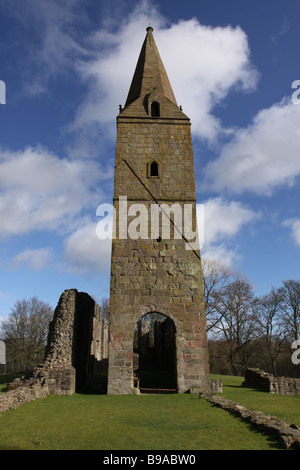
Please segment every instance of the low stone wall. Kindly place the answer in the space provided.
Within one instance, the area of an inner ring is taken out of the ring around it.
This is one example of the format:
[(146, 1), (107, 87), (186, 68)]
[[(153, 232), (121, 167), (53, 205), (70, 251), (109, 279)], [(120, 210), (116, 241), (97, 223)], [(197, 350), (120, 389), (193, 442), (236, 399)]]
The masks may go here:
[(23, 388), (19, 388), (18, 390), (14, 390), (9, 392), (3, 393), (0, 394), (0, 413), (13, 409), (15, 409), (19, 406), (27, 402), (36, 400), (36, 395), (34, 390), (25, 387)]
[(279, 394), (299, 396), (300, 394), (300, 380), (298, 379), (289, 378), (283, 377), (272, 377), (272, 379), (270, 385), (270, 393)]
[(49, 370), (42, 368), (26, 374), (22, 378), (17, 378), (12, 382), (8, 384), (7, 392), (0, 394), (0, 414), (5, 411), (12, 409), (16, 409), (19, 406), (27, 402), (33, 401), (38, 398), (44, 398), (50, 394), (63, 395), (71, 395), (75, 385), (75, 372), (74, 368), (64, 369), (52, 368)]
[(282, 377), (276, 377), (263, 371), (259, 369), (252, 368), (248, 368), (245, 372), (245, 379), (243, 383), (243, 386), (255, 388), (268, 392), (276, 394), (291, 395), (296, 396), (300, 395), (300, 380), (298, 379)]
[(247, 408), (230, 400), (218, 396), (214, 394), (208, 395), (200, 394), (200, 398), (204, 397), (215, 406), (222, 408), (250, 423), (263, 432), (276, 437), (283, 446), (283, 447), (287, 449), (291, 448), (300, 450), (300, 429), (294, 424), (288, 424), (273, 416), (266, 415), (259, 411), (248, 410)]
[(0, 414), (5, 411), (12, 409), (15, 409), (22, 404), (36, 400), (38, 398), (45, 398), (49, 393), (48, 385), (42, 377), (33, 377), (30, 373), (30, 376), (25, 376), (21, 378), (15, 380), (15, 381), (8, 385), (8, 391), (5, 393), (0, 393)]

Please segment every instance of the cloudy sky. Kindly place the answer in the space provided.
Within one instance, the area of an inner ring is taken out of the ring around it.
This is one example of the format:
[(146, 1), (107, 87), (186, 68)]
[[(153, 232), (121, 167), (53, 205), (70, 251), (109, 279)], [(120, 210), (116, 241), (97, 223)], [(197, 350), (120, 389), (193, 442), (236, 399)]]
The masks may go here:
[(96, 238), (97, 206), (112, 202), (116, 130), (116, 117), (120, 104), (124, 105), (148, 24), (154, 28), (154, 36), (178, 103), (191, 119), (198, 204), (204, 204), (205, 223), (202, 256), (218, 259), (248, 277), (259, 296), (278, 286), (284, 279), (300, 279), (300, 214), (299, 210), (300, 132), (300, 67), (298, 46), (300, 42), (300, 0), (192, 0), (180, 1), (86, 0), (0, 0), (0, 205), (0, 318), (7, 315), (16, 300), (36, 295), (55, 307), (62, 290), (73, 287), (89, 293), (99, 301), (109, 294), (110, 241)]

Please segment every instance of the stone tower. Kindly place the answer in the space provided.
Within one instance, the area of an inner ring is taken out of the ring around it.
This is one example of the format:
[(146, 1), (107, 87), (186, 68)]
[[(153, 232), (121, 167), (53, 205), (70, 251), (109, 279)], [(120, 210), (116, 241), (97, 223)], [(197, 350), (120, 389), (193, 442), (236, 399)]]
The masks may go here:
[(153, 36), (153, 29), (148, 27), (125, 105), (117, 117), (117, 134), (114, 187), (114, 199), (115, 219), (111, 266), (110, 319), (108, 394), (125, 394), (136, 393), (133, 368), (133, 336), (138, 320), (145, 315), (154, 312), (164, 315), (174, 322), (176, 351), (175, 355), (177, 391), (181, 393), (195, 388), (205, 390), (210, 387), (202, 276), (200, 253), (194, 237), (197, 231), (195, 185), (193, 157), (190, 120), (178, 106)]

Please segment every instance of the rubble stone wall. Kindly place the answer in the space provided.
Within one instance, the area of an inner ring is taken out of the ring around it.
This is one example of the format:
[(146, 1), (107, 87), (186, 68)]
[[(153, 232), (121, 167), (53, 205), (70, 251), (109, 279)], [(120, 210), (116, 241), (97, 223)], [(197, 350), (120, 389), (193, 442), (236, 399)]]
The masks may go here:
[(63, 395), (71, 395), (75, 392), (77, 385), (88, 386), (96, 375), (107, 369), (108, 343), (108, 323), (100, 314), (100, 308), (88, 294), (79, 292), (74, 288), (63, 292), (56, 307), (52, 321), (49, 326), (49, 331), (45, 359), (34, 371), (30, 372), (8, 384), (8, 391), (0, 395), (0, 412), (15, 408), (23, 403), (44, 397), (50, 394)]
[(64, 290), (60, 298), (49, 328), (48, 342), (46, 350), (46, 358), (40, 370), (48, 374), (49, 386), (50, 393), (62, 395), (74, 393), (77, 387), (86, 387), (92, 380), (95, 375), (107, 367), (108, 347), (108, 323), (101, 315), (99, 305), (86, 293), (79, 292), (75, 289)]
[(270, 374), (259, 369), (252, 368), (248, 368), (245, 373), (245, 379), (243, 383), (244, 386), (249, 387), (258, 388), (264, 391), (276, 394), (291, 395), (300, 395), (300, 380), (298, 379), (283, 377), (276, 377)]

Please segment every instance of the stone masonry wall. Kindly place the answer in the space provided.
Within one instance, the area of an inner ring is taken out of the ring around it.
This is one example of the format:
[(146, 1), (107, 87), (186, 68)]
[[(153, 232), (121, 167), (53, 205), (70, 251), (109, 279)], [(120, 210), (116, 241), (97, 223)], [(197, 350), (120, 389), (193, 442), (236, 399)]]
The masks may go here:
[(300, 380), (298, 379), (282, 377), (276, 377), (272, 375), (258, 369), (252, 368), (248, 368), (245, 373), (245, 379), (243, 383), (244, 386), (249, 387), (258, 388), (264, 391), (276, 394), (291, 395), (300, 395)]
[[(172, 225), (170, 237), (150, 238), (150, 216), (155, 203), (141, 182), (142, 181), (154, 197), (162, 204), (169, 206), (176, 204), (180, 205), (184, 214), (185, 203), (191, 207), (195, 218), (196, 205), (191, 134), (189, 122), (172, 119), (143, 120), (123, 119), (121, 114), (118, 119), (118, 131), (116, 155), (114, 206), (117, 214), (121, 213), (119, 196), (127, 196), (127, 208), (129, 213), (133, 204), (141, 203), (149, 215), (149, 225), (148, 238), (133, 239), (129, 236), (122, 239), (120, 235), (120, 225), (118, 216), (116, 222), (116, 236), (112, 244), (111, 287), (111, 310), (108, 389), (110, 394), (133, 393), (133, 336), (135, 324), (143, 315), (154, 312), (162, 314), (174, 321), (176, 330), (177, 380), (178, 392), (184, 392), (193, 387), (209, 388), (209, 377), (208, 354), (202, 286), (202, 274), (199, 250), (186, 249), (186, 241), (175, 238)], [(147, 178), (147, 165), (155, 159), (159, 166), (159, 178)], [(129, 217), (125, 224), (126, 233), (133, 219)], [(163, 223), (160, 219), (160, 231)]]
[(42, 365), (41, 370), (49, 375), (49, 387), (50, 393), (57, 394), (70, 394), (74, 393), (77, 386), (84, 387), (102, 367), (107, 361), (108, 326), (106, 321), (100, 316), (100, 308), (88, 294), (80, 292), (74, 289), (64, 291), (60, 298), (51, 323), (49, 329), (48, 344), (47, 344), (45, 361)]

